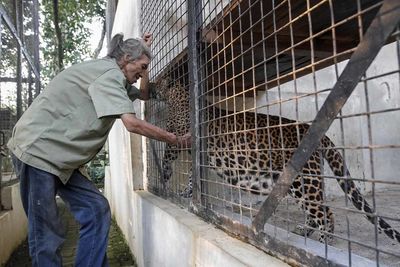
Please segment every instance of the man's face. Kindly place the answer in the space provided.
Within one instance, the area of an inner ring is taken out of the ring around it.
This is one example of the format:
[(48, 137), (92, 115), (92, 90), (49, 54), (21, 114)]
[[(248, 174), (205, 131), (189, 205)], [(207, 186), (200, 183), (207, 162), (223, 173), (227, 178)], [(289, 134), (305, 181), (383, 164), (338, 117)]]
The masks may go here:
[(121, 69), (130, 85), (131, 84), (136, 83), (138, 79), (142, 77), (144, 72), (147, 71), (148, 66), (150, 62), (150, 60), (146, 55), (142, 55), (142, 56), (138, 58), (133, 61), (127, 62)]

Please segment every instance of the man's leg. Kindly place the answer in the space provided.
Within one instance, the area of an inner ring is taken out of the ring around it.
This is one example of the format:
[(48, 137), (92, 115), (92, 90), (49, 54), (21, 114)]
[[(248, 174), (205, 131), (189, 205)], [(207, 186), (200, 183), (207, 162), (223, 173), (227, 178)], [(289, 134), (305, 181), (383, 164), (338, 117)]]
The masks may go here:
[(69, 206), (75, 218), (80, 224), (80, 236), (76, 258), (76, 266), (89, 266), (93, 267), (108, 266), (106, 254), (109, 230), (111, 221), (111, 215), (109, 205), (107, 200), (98, 190), (93, 183), (76, 170), (72, 175), (70, 179), (66, 185), (60, 187), (58, 192), (60, 196)]
[(60, 247), (64, 240), (64, 229), (59, 217), (55, 197), (58, 184), (60, 183), (58, 177), (44, 171), (35, 168), (22, 162), (15, 158), (13, 159), (16, 173), (20, 180), (20, 189), (22, 202), (28, 218), (28, 236), (29, 250), (32, 261), (32, 266), (46, 267), (57, 266), (62, 266), (62, 260), (60, 254)]

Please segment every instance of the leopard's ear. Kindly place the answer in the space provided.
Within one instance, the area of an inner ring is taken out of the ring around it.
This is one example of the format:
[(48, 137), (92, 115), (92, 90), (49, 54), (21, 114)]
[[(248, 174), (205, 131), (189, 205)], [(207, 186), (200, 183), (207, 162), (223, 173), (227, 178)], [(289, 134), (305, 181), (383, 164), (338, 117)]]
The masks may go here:
[(150, 82), (149, 85), (149, 95), (150, 99), (155, 99), (156, 101), (159, 97), (157, 93), (157, 84), (154, 82)]
[(151, 85), (149, 89), (150, 91), (150, 98), (162, 101), (166, 100), (168, 96), (167, 94), (169, 90), (169, 79), (167, 78), (161, 77), (163, 78), (157, 78), (154, 82), (149, 85)]

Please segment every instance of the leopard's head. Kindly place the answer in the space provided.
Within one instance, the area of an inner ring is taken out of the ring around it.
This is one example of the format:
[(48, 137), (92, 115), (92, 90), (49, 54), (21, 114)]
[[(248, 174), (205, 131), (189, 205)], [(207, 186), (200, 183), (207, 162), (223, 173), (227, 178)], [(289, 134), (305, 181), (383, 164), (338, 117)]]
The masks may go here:
[(189, 95), (189, 91), (177, 81), (175, 81), (169, 78), (161, 78), (156, 80), (154, 88), (152, 91), (152, 98), (165, 103), (166, 107), (165, 111), (167, 112), (167, 130), (181, 135), (185, 134), (190, 131), (190, 116)]
[(171, 88), (170, 79), (168, 78), (160, 78), (156, 80), (151, 88), (151, 98), (157, 100), (162, 101), (166, 101), (168, 100), (170, 96), (169, 97), (170, 86)]

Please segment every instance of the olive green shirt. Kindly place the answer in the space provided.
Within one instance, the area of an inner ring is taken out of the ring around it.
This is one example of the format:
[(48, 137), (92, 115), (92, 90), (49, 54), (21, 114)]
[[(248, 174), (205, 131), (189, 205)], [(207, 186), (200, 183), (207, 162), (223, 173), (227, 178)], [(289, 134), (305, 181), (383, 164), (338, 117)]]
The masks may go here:
[(132, 101), (138, 97), (139, 93), (138, 89), (127, 84), (125, 77), (114, 59), (105, 58), (76, 64), (60, 73), (52, 80), (44, 91), (37, 97), (15, 125), (12, 136), (8, 143), (8, 147), (15, 156), (25, 163), (58, 176), (65, 185), (73, 171), (91, 160), (103, 146), (110, 130), (116, 118), (125, 113), (135, 113)]

